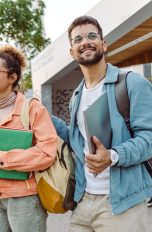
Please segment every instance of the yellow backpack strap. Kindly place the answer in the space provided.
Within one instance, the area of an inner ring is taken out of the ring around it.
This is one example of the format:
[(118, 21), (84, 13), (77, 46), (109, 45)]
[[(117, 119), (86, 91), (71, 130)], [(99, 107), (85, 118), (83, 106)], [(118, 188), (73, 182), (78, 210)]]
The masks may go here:
[(30, 104), (30, 103), (33, 99), (38, 100), (37, 98), (26, 98), (23, 103), (22, 105), (20, 119), (21, 117), (21, 121), (23, 125), (26, 130), (29, 130), (30, 126), (29, 112)]
[[(30, 128), (30, 121), (29, 114), (30, 102), (34, 99), (39, 100), (36, 98), (25, 98), (25, 99), (22, 105), (20, 117), (21, 121), (23, 125), (24, 129), (29, 130)], [(27, 189), (31, 188), (29, 186), (28, 180), (25, 180), (27, 187)], [(32, 172), (30, 172), (30, 174), (29, 179), (32, 175)]]

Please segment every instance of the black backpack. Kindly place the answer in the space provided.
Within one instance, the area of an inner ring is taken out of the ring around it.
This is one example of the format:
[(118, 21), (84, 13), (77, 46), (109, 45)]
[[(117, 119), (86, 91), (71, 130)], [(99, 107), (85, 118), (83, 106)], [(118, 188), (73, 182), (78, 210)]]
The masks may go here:
[[(121, 114), (125, 121), (127, 127), (130, 133), (130, 134), (132, 138), (134, 133), (130, 125), (130, 101), (128, 96), (127, 85), (127, 76), (129, 72), (120, 72), (118, 76), (118, 79), (115, 85), (115, 93), (117, 106), (120, 114)], [(144, 164), (151, 177), (152, 177), (152, 158), (144, 162)]]

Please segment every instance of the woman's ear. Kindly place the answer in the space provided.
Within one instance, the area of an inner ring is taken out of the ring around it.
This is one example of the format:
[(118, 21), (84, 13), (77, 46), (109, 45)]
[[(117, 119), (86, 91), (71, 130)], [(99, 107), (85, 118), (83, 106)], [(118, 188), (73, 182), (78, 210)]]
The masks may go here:
[(13, 74), (10, 74), (9, 78), (10, 84), (13, 84), (17, 79), (17, 74), (15, 73), (11, 73)]

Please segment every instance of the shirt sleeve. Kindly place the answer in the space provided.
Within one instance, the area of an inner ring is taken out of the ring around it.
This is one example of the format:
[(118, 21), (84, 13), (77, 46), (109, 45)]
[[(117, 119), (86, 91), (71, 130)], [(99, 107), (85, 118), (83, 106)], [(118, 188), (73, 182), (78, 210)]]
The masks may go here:
[(144, 78), (141, 77), (137, 74), (129, 74), (127, 78), (127, 82), (128, 92), (130, 100), (130, 123), (131, 127), (134, 132), (134, 134), (132, 138), (131, 137), (116, 146), (113, 146), (114, 150), (118, 153), (119, 157), (119, 161), (117, 165), (118, 166), (129, 167), (127, 166), (135, 165), (139, 164), (151, 158), (152, 156), (152, 109), (152, 86), (150, 82)]
[(0, 169), (14, 170), (30, 172), (31, 171), (43, 170), (52, 165), (55, 159), (56, 155), (58, 141), (56, 132), (52, 122), (48, 113), (45, 107), (39, 102), (35, 100), (33, 100), (30, 104), (30, 125), (33, 132), (33, 146), (30, 148), (23, 150), (25, 149), (15, 149), (8, 151), (0, 151)]
[(57, 133), (59, 137), (61, 137), (65, 142), (69, 144), (69, 136), (68, 138), (69, 134), (68, 127), (65, 122), (65, 121), (60, 118), (55, 116), (56, 115), (52, 115), (52, 121), (55, 127)]

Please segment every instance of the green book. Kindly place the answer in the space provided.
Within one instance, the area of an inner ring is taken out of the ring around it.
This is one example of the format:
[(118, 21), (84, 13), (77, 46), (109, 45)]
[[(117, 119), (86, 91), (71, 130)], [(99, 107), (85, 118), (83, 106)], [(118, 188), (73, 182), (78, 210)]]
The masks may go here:
[[(33, 135), (32, 131), (21, 130), (4, 128), (0, 128), (0, 151), (7, 151), (15, 149), (26, 149), (31, 147), (32, 145), (32, 139)], [(24, 180), (28, 179), (29, 175), (29, 172), (24, 172), (12, 170), (8, 170), (0, 169), (0, 178), (11, 179), (20, 180)]]

